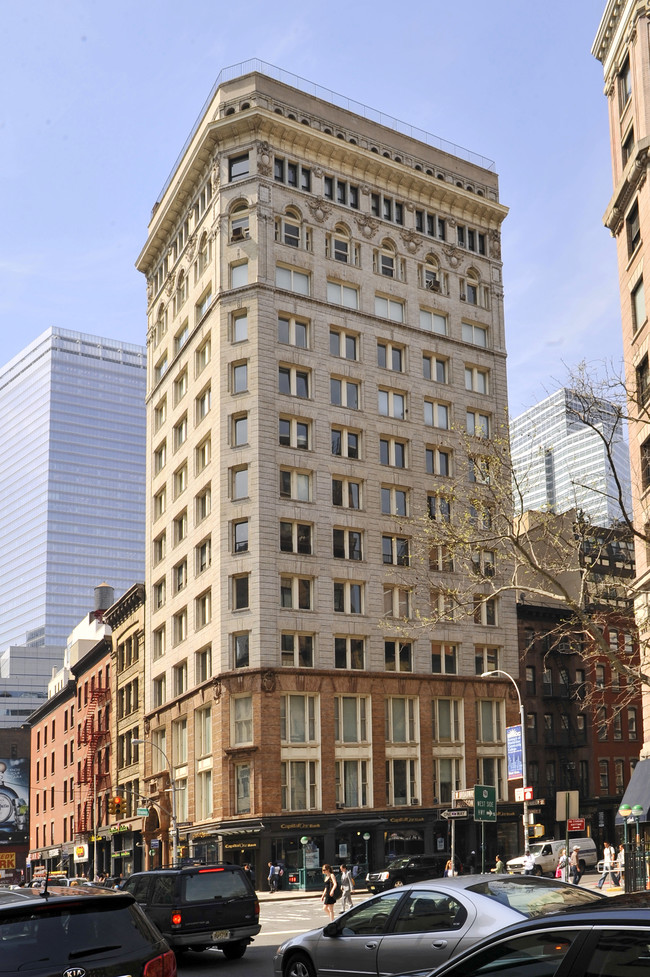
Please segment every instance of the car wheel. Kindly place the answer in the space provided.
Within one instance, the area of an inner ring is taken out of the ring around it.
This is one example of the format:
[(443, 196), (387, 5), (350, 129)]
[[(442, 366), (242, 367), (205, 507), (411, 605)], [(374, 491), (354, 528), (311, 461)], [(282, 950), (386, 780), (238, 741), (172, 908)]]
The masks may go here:
[(309, 958), (305, 954), (293, 954), (283, 971), (284, 977), (316, 977), (316, 972), (314, 967)]
[(404, 881), (402, 879), (398, 879), (394, 881), (393, 886), (396, 887), (400, 887), (404, 885)]
[(245, 953), (247, 947), (247, 943), (241, 941), (223, 945), (221, 949), (226, 959), (231, 960), (240, 959)]
[(539, 865), (535, 867), (535, 872), (534, 874), (539, 877), (543, 877), (544, 873), (541, 867)]

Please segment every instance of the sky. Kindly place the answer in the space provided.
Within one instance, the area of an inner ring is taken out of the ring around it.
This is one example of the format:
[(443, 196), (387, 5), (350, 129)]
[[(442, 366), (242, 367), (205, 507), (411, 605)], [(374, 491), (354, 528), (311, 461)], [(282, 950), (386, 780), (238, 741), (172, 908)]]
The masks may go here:
[(600, 364), (620, 362), (622, 355), (615, 243), (601, 221), (612, 192), (607, 113), (602, 66), (590, 53), (606, 0), (481, 0), (331, 1), (287, 5), (251, 0), (245, 4), (197, 0), (188, 5), (168, 0), (32, 0), (28, 4), (0, 1), (2, 53), (0, 60), (0, 366), (51, 325), (145, 345), (147, 288), (133, 265), (144, 243), (152, 207), (221, 69), (254, 57), (493, 160), (500, 178), (500, 199), (510, 210), (502, 229), (510, 413), (514, 417), (565, 382), (570, 369), (585, 360), (598, 371)]

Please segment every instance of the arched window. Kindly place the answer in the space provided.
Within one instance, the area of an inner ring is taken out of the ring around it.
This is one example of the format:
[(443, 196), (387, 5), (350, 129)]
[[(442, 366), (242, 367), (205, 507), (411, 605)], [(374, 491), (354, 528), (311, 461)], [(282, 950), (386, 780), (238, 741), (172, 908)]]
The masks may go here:
[(428, 290), (434, 292), (441, 292), (441, 280), (438, 260), (432, 255), (427, 255), (423, 268), (423, 279), (422, 284)]
[(480, 279), (478, 273), (475, 269), (471, 268), (467, 271), (467, 275), (464, 285), (461, 281), (461, 296), (470, 304), (475, 305), (479, 305), (479, 299)]
[(351, 241), (350, 233), (346, 225), (340, 223), (335, 226), (334, 232), (327, 235), (326, 242), (326, 256), (343, 263), (356, 263), (354, 256), (355, 249)]
[(239, 202), (232, 208), (230, 216), (230, 238), (231, 242), (245, 240), (249, 238), (249, 208), (247, 202)]
[(181, 270), (178, 276), (175, 294), (174, 295), (174, 317), (178, 314), (184, 303), (187, 297), (188, 291), (188, 284), (187, 279), (183, 270)]
[(300, 213), (296, 207), (287, 207), (284, 214), (276, 219), (276, 241), (291, 247), (309, 249), (310, 239), (309, 232), (303, 228), (302, 218)]
[(382, 244), (381, 248), (375, 251), (375, 272), (389, 278), (397, 278), (398, 266), (395, 249), (390, 241), (386, 240)]

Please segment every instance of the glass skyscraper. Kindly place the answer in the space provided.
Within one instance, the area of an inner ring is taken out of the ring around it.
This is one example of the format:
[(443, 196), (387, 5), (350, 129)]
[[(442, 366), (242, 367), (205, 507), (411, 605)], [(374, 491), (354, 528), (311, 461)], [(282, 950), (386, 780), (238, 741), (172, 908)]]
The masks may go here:
[(511, 456), (514, 479), (515, 504), (518, 510), (549, 510), (560, 514), (574, 508), (584, 511), (596, 525), (608, 526), (622, 517), (613, 469), (608, 457), (607, 443), (623, 493), (625, 508), (630, 515), (630, 471), (628, 449), (624, 439), (624, 430), (612, 404), (602, 401), (594, 405), (590, 413), (598, 431), (580, 419), (581, 402), (568, 388), (562, 388), (510, 421)]
[(93, 608), (95, 586), (106, 580), (118, 595), (144, 576), (145, 538), (145, 434), (146, 348), (51, 327), (0, 370), (0, 651), (10, 645), (65, 646), (68, 635), (81, 618)]

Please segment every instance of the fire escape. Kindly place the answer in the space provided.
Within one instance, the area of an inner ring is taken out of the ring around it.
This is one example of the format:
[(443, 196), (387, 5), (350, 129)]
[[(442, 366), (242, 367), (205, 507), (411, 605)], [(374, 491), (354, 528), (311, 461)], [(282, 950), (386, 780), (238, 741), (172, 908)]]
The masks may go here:
[(109, 736), (108, 721), (102, 723), (104, 705), (110, 694), (109, 687), (96, 687), (90, 691), (88, 706), (78, 737), (79, 760), (78, 765), (79, 814), (76, 826), (76, 834), (88, 834), (93, 828), (93, 807), (96, 798), (110, 786), (110, 772), (98, 762), (98, 752)]

